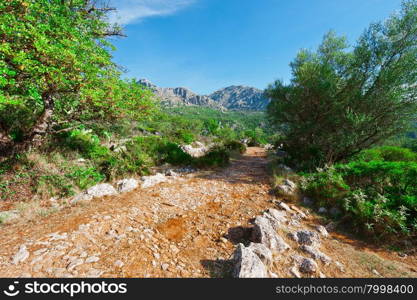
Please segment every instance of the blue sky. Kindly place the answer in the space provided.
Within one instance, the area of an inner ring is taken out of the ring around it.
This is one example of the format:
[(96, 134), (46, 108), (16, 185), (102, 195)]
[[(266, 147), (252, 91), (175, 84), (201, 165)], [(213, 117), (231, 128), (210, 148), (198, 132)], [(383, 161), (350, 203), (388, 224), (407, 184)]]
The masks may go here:
[(300, 48), (315, 49), (325, 33), (331, 29), (347, 36), (350, 42), (354, 42), (370, 22), (383, 20), (400, 7), (401, 0), (206, 0), (112, 0), (111, 4), (119, 9), (118, 14), (111, 16), (111, 20), (116, 20), (124, 25), (127, 38), (117, 39), (113, 41), (117, 48), (114, 57), (114, 61), (127, 69), (126, 77), (146, 78), (163, 87), (187, 87), (198, 93), (206, 94), (230, 85), (246, 85), (264, 89), (270, 83), (277, 79), (289, 80), (290, 76), (289, 64)]

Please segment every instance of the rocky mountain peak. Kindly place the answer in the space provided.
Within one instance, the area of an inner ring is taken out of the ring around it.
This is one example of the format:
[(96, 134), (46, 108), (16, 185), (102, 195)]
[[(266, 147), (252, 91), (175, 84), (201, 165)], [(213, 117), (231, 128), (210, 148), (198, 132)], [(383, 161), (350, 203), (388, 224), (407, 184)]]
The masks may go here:
[(155, 85), (147, 79), (140, 79), (138, 83), (152, 90), (162, 103), (170, 106), (187, 105), (192, 105), (205, 106), (222, 110), (228, 109), (235, 110), (264, 110), (269, 102), (269, 101), (264, 95), (263, 91), (253, 87), (249, 87), (241, 85), (234, 85), (219, 90), (209, 95), (198, 95), (189, 89), (184, 87), (166, 88), (162, 88)]

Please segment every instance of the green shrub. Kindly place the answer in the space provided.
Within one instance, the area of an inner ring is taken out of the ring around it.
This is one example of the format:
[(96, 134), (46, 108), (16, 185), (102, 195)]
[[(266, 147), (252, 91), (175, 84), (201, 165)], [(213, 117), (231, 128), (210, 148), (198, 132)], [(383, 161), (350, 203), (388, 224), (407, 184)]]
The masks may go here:
[(230, 153), (223, 147), (217, 147), (212, 148), (208, 153), (207, 153), (203, 156), (198, 158), (194, 158), (193, 165), (200, 168), (209, 167), (221, 167), (226, 166), (229, 162), (230, 157)]
[(185, 143), (186, 144), (190, 144), (195, 141), (195, 137), (194, 133), (189, 130), (180, 130), (177, 134), (180, 141)]
[(388, 237), (392, 238), (404, 236), (411, 236), (417, 233), (417, 187), (416, 183), (417, 173), (417, 162), (365, 161), (355, 161), (347, 164), (342, 164), (320, 170), (316, 173), (304, 175), (302, 182), (302, 188), (308, 196), (315, 197), (320, 205), (339, 206), (344, 212), (344, 218), (352, 221), (358, 231), (364, 233), (373, 234), (377, 237), (382, 238)]
[(413, 161), (417, 162), (417, 154), (410, 150), (410, 149), (392, 146), (382, 146), (384, 147), (379, 147), (362, 151), (357, 158), (358, 160), (367, 161), (402, 161), (409, 162)]
[(94, 185), (99, 182), (103, 181), (105, 178), (105, 176), (99, 172), (96, 168), (92, 167), (75, 167), (69, 172), (71, 173), (66, 174), (66, 177), (72, 179), (77, 186), (82, 190)]
[(169, 163), (173, 165), (182, 165), (189, 164), (192, 162), (193, 158), (187, 153), (182, 150), (179, 145), (176, 144), (171, 142), (167, 142), (159, 147), (158, 152), (160, 156), (161, 161), (164, 162)]
[(233, 140), (224, 143), (224, 148), (227, 150), (232, 152), (235, 151), (240, 152), (238, 153), (242, 154), (246, 152), (246, 146), (242, 143), (238, 141)]

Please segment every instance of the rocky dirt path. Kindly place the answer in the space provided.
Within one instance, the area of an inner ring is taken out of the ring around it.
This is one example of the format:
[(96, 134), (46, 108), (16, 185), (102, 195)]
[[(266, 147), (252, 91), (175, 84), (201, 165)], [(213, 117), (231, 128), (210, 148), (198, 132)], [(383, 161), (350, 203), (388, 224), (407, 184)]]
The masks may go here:
[[(232, 162), (229, 167), (219, 171), (197, 173), (179, 177), (146, 189), (139, 189), (119, 196), (105, 197), (66, 208), (56, 213), (29, 223), (21, 222), (0, 227), (2, 234), (2, 245), (0, 249), (0, 277), (231, 277), (233, 263), (230, 259), (238, 242), (247, 243), (251, 232), (251, 220), (269, 208), (285, 209), (279, 208), (277, 200), (269, 192), (270, 187), (266, 170), (267, 160), (263, 148), (249, 148), (246, 154)], [(320, 271), (312, 276), (342, 277), (384, 277), (395, 276), (416, 277), (416, 257), (411, 255), (402, 257), (379, 249), (373, 249), (355, 242), (342, 235), (331, 232), (329, 237), (322, 239), (320, 250), (332, 259), (332, 264), (317, 259)], [(320, 220), (304, 208), (294, 207), (285, 213), (290, 217), (288, 225), (279, 232), (291, 249), (275, 257), (271, 269), (273, 276), (287, 277), (308, 276), (294, 272), (292, 268), (301, 255), (306, 255), (288, 235), (303, 229), (315, 230)], [(306, 214), (306, 218), (299, 218), (300, 210)]]

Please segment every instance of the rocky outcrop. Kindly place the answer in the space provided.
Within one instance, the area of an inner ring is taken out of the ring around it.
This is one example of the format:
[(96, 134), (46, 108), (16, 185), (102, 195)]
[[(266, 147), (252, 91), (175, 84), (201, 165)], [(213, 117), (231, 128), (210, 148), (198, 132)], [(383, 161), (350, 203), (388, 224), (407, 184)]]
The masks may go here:
[(252, 87), (242, 86), (232, 86), (221, 89), (209, 95), (199, 95), (188, 89), (183, 87), (167, 88), (162, 88), (155, 85), (146, 79), (141, 79), (137, 82), (153, 91), (156, 97), (160, 99), (163, 104), (171, 106), (175, 106), (184, 105), (188, 106), (193, 105), (209, 107), (222, 110), (247, 110), (254, 111), (265, 110), (269, 102), (269, 101), (264, 95), (263, 91)]
[(268, 219), (261, 216), (257, 216), (254, 222), (254, 226), (252, 230), (252, 241), (257, 243), (261, 243), (269, 249), (274, 253), (280, 253), (285, 251), (290, 248), (288, 244), (284, 241), (282, 237), (278, 235)]
[(234, 253), (233, 259), (235, 262), (235, 267), (233, 273), (234, 277), (241, 278), (263, 278), (268, 277), (268, 273), (267, 269), (260, 259), (257, 254), (256, 255), (250, 247), (246, 247), (242, 244), (238, 244), (238, 245)]
[(265, 96), (263, 91), (252, 87), (242, 86), (231, 86), (219, 90), (209, 95), (209, 97), (224, 107), (231, 110), (265, 110), (269, 102), (268, 98)]
[(138, 83), (150, 89), (154, 93), (157, 98), (161, 100), (162, 104), (169, 106), (180, 106), (184, 105), (188, 106), (195, 105), (200, 106), (204, 106), (217, 109), (224, 109), (224, 108), (208, 96), (199, 95), (186, 88), (182, 87), (170, 88), (164, 88), (158, 87), (146, 79), (139, 79)]

